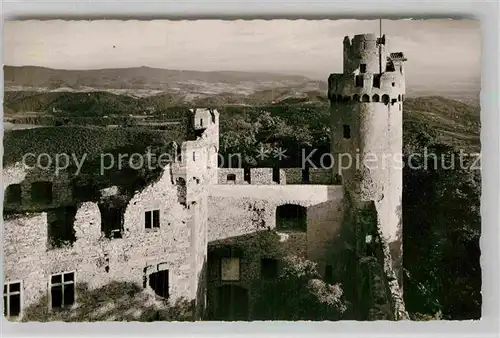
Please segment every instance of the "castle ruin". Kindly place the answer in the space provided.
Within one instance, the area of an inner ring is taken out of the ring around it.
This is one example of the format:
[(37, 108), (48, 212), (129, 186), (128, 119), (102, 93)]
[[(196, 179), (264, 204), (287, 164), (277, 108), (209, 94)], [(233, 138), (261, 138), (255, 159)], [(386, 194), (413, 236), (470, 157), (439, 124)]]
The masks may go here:
[[(285, 252), (315, 261), (324, 275), (339, 263), (339, 252), (343, 250), (345, 228), (355, 236), (349, 242), (358, 255), (375, 241), (374, 255), (383, 269), (384, 282), (394, 319), (405, 318), (405, 311), (401, 296), (402, 227), (401, 213), (402, 173), (396, 157), (402, 150), (402, 106), (405, 90), (402, 53), (388, 53), (386, 38), (366, 34), (344, 39), (344, 73), (330, 75), (328, 95), (331, 103), (331, 152), (335, 160), (344, 154), (386, 158), (385, 167), (368, 168), (344, 165), (345, 170), (309, 168), (304, 175), (304, 168), (258, 168), (246, 169), (218, 168), (219, 134), (219, 115), (216, 110), (194, 109), (189, 119), (190, 140), (173, 149), (181, 155), (165, 167), (159, 179), (134, 195), (123, 209), (104, 212), (96, 201), (84, 201), (74, 210), (68, 207), (60, 214), (53, 211), (62, 209), (71, 198), (71, 190), (63, 177), (27, 170), (19, 165), (3, 168), (5, 203), (17, 203), (18, 214), (4, 218), (4, 294), (8, 300), (8, 313), (21, 319), (24, 309), (44, 299), (48, 309), (73, 307), (79, 302), (75, 286), (82, 282), (95, 289), (114, 281), (136, 283), (150, 293), (152, 301), (165, 300), (173, 304), (181, 298), (190, 301), (192, 319), (251, 319), (254, 282), (266, 275), (269, 279), (276, 275), (280, 259)], [(71, 246), (53, 246), (50, 231), (54, 226), (73, 229), (66, 234), (73, 241)], [(372, 206), (377, 218), (369, 228), (359, 226), (359, 215)], [(34, 199), (47, 210), (34, 213), (22, 212), (23, 201)], [(353, 267), (351, 278), (359, 277), (362, 269)], [(231, 301), (238, 297), (237, 310)], [(103, 236), (105, 228), (111, 235)], [(106, 194), (115, 194), (111, 188)]]

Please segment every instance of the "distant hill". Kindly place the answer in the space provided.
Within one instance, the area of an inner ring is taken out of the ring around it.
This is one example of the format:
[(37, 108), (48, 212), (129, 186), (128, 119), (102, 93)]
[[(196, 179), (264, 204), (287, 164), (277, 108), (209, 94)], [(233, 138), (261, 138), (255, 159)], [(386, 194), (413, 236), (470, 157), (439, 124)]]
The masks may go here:
[[(318, 91), (323, 95), (327, 92), (326, 73), (325, 81), (313, 80), (304, 76), (273, 73), (232, 71), (207, 71), (173, 70), (144, 67), (88, 70), (63, 70), (32, 66), (4, 66), (4, 83), (6, 91), (51, 92), (75, 92), (90, 93), (99, 91), (139, 98), (165, 94), (171, 96), (173, 101), (195, 102), (201, 100), (227, 101), (232, 104), (251, 104), (256, 97), (258, 101), (266, 95), (269, 102), (288, 98), (303, 98), (305, 93)], [(414, 83), (408, 78), (408, 96), (426, 96), (437, 95), (475, 105), (479, 105), (480, 76), (464, 80), (442, 79), (425, 83)]]
[[(296, 84), (306, 84), (313, 81), (303, 76), (288, 75), (257, 72), (223, 71), (209, 71), (171, 70), (146, 67), (108, 69), (88, 70), (64, 70), (30, 66), (4, 66), (4, 73), (5, 89), (10, 90), (38, 90), (49, 91), (53, 90), (64, 91), (77, 91), (110, 89), (123, 91), (132, 90), (155, 90), (175, 92), (181, 91), (214, 93), (218, 93), (231, 90), (243, 93), (260, 89), (254, 87), (271, 87), (288, 86)], [(210, 88), (205, 87), (210, 84)]]

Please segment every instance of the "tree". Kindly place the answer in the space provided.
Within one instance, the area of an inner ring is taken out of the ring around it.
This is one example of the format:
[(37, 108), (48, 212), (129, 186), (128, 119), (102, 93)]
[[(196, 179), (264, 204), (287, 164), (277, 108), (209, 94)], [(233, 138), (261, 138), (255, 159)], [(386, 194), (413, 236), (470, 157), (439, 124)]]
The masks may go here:
[(254, 318), (262, 320), (337, 320), (342, 318), (342, 314), (346, 311), (347, 307), (343, 298), (343, 290), (339, 284), (330, 285), (324, 282), (317, 270), (316, 263), (294, 256), (286, 256), (283, 261), (283, 266), (279, 275), (276, 279), (267, 281), (262, 281), (256, 291), (257, 299), (254, 308)]
[[(473, 158), (468, 158), (461, 164), (460, 151), (446, 144), (439, 143), (434, 134), (427, 132), (432, 129), (424, 124), (415, 126), (408, 124), (406, 137), (403, 199), (404, 249), (404, 265), (406, 273), (405, 286), (405, 300), (408, 311), (416, 317), (420, 318), (426, 315), (433, 317), (442, 313), (443, 319), (462, 319), (481, 318), (481, 277), (479, 240), (480, 236), (480, 184), (479, 171), (471, 168)], [(428, 156), (414, 157), (409, 167), (411, 153), (424, 154)]]

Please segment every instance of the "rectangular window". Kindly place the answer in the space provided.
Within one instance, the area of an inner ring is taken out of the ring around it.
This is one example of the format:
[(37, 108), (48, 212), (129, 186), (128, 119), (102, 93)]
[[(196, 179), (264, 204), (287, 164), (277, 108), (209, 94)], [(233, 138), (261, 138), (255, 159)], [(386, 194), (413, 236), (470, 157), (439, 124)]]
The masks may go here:
[(358, 87), (363, 87), (363, 85), (364, 79), (362, 75), (356, 75), (355, 80), (355, 86)]
[(262, 259), (261, 260), (261, 277), (265, 279), (273, 279), (278, 277), (278, 261), (275, 259), (268, 258), (264, 258)]
[(4, 315), (8, 318), (14, 318), (19, 316), (21, 312), (21, 302), (22, 282), (8, 282), (4, 284), (3, 294), (4, 304)]
[(160, 228), (160, 211), (158, 210), (153, 210), (151, 211), (146, 211), (145, 214), (145, 228), (148, 229), (156, 228)]
[(251, 181), (250, 168), (246, 167), (244, 169), (244, 179), (247, 183), (251, 184)]
[(350, 139), (351, 137), (351, 130), (349, 125), (343, 125), (343, 137), (346, 139)]
[(325, 274), (324, 278), (325, 282), (330, 283), (332, 283), (333, 277), (333, 269), (332, 265), (326, 265), (325, 270)]
[(381, 75), (379, 74), (375, 74), (373, 78), (373, 87), (378, 88), (380, 88), (380, 83)]
[(50, 279), (50, 293), (51, 309), (58, 309), (71, 307), (75, 301), (75, 279), (74, 272), (67, 272), (69, 273), (64, 273), (52, 275)]
[(366, 64), (360, 64), (360, 73), (366, 73)]
[(222, 258), (221, 261), (221, 280), (224, 281), (238, 281), (240, 278), (240, 261), (238, 257), (232, 257), (230, 258)]
[(278, 183), (279, 185), (280, 181), (280, 168), (276, 166), (272, 168), (272, 178), (273, 182)]

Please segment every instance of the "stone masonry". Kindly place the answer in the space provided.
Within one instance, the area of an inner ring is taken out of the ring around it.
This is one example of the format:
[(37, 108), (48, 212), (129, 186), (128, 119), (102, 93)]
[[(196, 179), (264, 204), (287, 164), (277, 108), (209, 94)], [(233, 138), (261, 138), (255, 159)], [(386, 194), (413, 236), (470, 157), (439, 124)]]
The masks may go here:
[[(97, 203), (89, 201), (78, 203), (73, 225), (76, 240), (69, 246), (54, 248), (49, 245), (47, 211), (31, 212), (20, 207), (4, 219), (4, 282), (22, 282), (22, 309), (38, 302), (50, 292), (49, 281), (53, 274), (74, 272), (75, 284), (84, 283), (95, 289), (114, 281), (132, 282), (152, 291), (149, 278), (156, 272), (168, 270), (167, 296), (152, 292), (152, 296), (172, 304), (183, 298), (192, 304), (192, 319), (199, 319), (221, 311), (220, 296), (225, 287), (238, 287), (243, 294), (252, 295), (252, 282), (261, 278), (259, 269), (262, 259), (278, 259), (283, 253), (294, 254), (315, 261), (321, 270), (336, 263), (332, 253), (340, 249), (334, 245), (343, 228), (345, 208), (355, 208), (358, 201), (375, 201), (378, 214), (378, 227), (391, 252), (383, 263), (387, 270), (398, 269), (401, 259), (401, 221), (398, 212), (401, 201), (401, 170), (348, 169), (344, 172), (314, 169), (304, 173), (302, 168), (280, 168), (277, 176), (271, 168), (252, 168), (247, 177), (245, 169), (217, 168), (219, 144), (219, 115), (216, 110), (196, 109), (191, 111), (188, 124), (192, 135), (180, 147), (180, 157), (165, 167), (159, 179), (134, 195), (124, 209), (121, 233), (117, 238), (104, 237), (101, 228), (101, 214)], [(387, 53), (385, 37), (377, 38), (371, 35), (359, 35), (344, 40), (344, 74), (331, 74), (329, 81), (329, 97), (332, 104), (332, 156), (342, 153), (400, 153), (402, 139), (401, 108), (405, 89), (402, 56)], [(64, 178), (31, 172), (17, 164), (3, 170), (5, 191), (9, 185), (21, 184), (23, 200), (29, 199), (30, 184), (38, 180), (51, 181), (54, 194), (51, 206), (63, 205), (71, 196)], [(303, 213), (305, 227), (287, 228), (286, 210)], [(222, 275), (224, 253), (220, 255), (221, 248), (229, 248), (228, 264), (234, 264), (223, 268), (235, 275), (227, 281)], [(253, 254), (234, 256), (238, 247), (245, 247)], [(246, 309), (240, 309), (245, 316), (251, 315), (251, 296)]]

